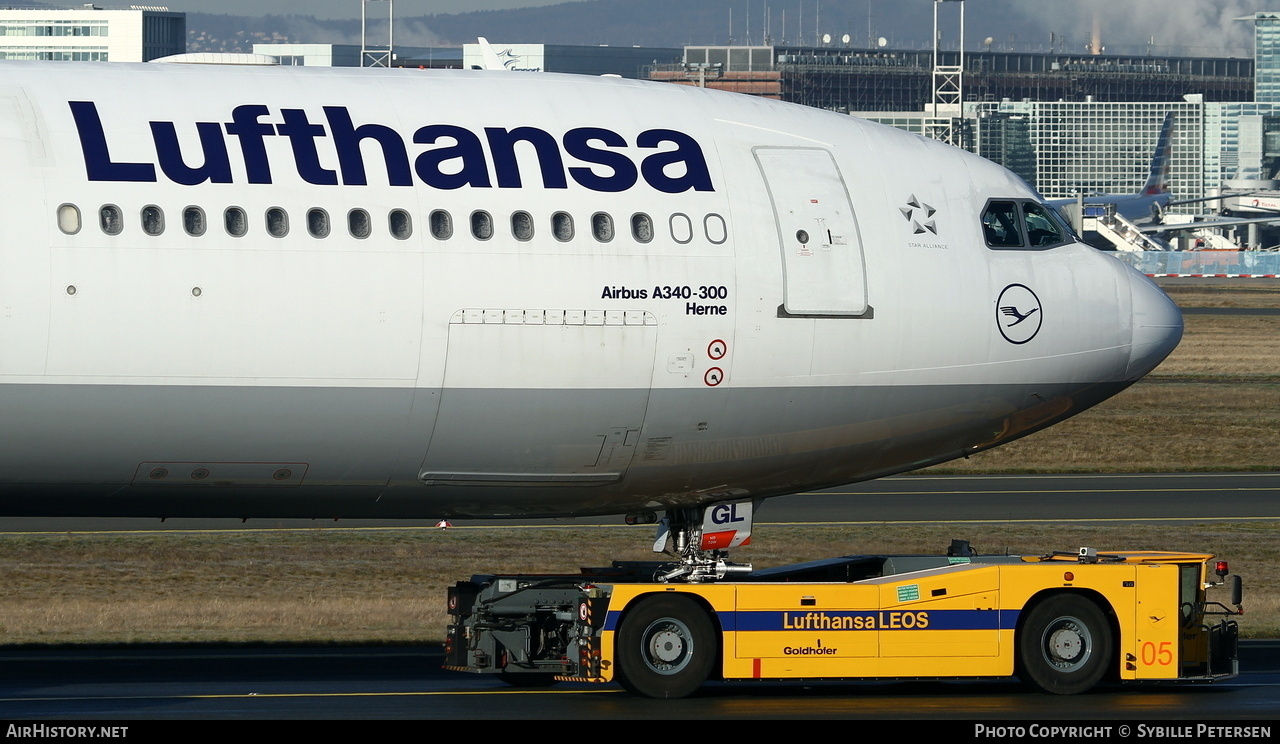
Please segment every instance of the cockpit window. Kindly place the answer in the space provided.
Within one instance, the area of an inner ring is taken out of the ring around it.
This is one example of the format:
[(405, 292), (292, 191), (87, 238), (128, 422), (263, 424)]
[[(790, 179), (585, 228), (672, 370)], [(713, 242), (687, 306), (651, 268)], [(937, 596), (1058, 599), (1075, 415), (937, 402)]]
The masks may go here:
[(1011, 201), (994, 201), (989, 203), (982, 217), (984, 234), (988, 245), (996, 248), (1022, 247), (1023, 243), (1020, 231), (1021, 219), (1018, 212), (1016, 203)]
[(1027, 238), (1030, 247), (1035, 248), (1055, 246), (1066, 242), (1066, 236), (1060, 223), (1051, 216), (1048, 209), (1036, 203), (1024, 202), (1022, 206), (1027, 230)]
[(1025, 249), (1038, 250), (1066, 244), (1076, 239), (1072, 231), (1054, 210), (1044, 204), (1029, 200), (1017, 199), (989, 201), (982, 215), (982, 224), (986, 245), (996, 249)]

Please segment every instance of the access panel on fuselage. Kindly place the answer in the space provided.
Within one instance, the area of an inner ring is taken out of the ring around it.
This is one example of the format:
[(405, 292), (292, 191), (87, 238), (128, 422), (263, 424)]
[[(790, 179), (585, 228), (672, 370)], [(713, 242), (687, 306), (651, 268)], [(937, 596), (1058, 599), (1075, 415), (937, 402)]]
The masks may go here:
[(631, 462), (647, 410), (658, 331), (656, 318), (646, 311), (470, 309), (457, 312), (450, 324), (444, 384), (433, 435), (419, 477), (427, 485), (469, 484), (590, 486), (620, 481)]
[(862, 247), (855, 215), (842, 175), (830, 152), (817, 148), (763, 148), (755, 148), (754, 153), (766, 183), (776, 219), (784, 279), (783, 311), (788, 315), (861, 316), (868, 311), (868, 298)]

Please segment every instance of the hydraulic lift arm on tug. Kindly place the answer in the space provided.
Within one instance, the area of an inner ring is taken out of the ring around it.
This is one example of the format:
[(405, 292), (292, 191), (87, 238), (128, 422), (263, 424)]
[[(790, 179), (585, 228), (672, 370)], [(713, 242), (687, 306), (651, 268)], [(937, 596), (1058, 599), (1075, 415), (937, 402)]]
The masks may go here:
[[(713, 508), (668, 513), (655, 544), (676, 556), (672, 562), (620, 562), (570, 575), (478, 575), (449, 588), (446, 669), (496, 675), (512, 685), (546, 685), (558, 681), (617, 682), (636, 694), (661, 698), (687, 696), (711, 678), (731, 681), (953, 679), (1017, 676), (1037, 690), (1064, 695), (1086, 691), (1107, 678), (1128, 682), (1216, 681), (1237, 676), (1238, 625), (1232, 617), (1243, 613), (1241, 583), (1224, 562), (1202, 553), (1080, 550), (1032, 555), (977, 555), (966, 541), (954, 541), (945, 555), (853, 555), (756, 571), (726, 562), (717, 542), (743, 544), (750, 535), (750, 502), (707, 516)], [(1229, 585), (1231, 606), (1209, 599), (1208, 592)]]

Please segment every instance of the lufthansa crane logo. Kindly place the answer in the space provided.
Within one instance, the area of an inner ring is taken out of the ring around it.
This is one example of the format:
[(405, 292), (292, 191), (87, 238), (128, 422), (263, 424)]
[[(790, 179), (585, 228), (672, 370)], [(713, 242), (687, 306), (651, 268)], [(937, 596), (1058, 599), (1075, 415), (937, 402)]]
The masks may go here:
[(1004, 288), (996, 303), (996, 323), (1004, 339), (1014, 344), (1025, 344), (1036, 336), (1041, 326), (1043, 314), (1040, 301), (1034, 292), (1024, 285), (1014, 283)]

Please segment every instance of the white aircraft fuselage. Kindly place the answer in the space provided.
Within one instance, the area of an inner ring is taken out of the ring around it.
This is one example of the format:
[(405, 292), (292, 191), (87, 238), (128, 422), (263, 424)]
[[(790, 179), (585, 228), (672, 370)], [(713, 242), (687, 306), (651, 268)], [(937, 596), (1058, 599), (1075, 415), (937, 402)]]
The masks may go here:
[(929, 140), (835, 113), (684, 86), (556, 74), (4, 62), (0, 68), (0, 161), (5, 173), (0, 236), (0, 407), (7, 434), (0, 455), (0, 513), (12, 515), (303, 517), (410, 517), (609, 514), (778, 495), (914, 470), (1016, 439), (1088, 408), (1146, 374), (1178, 344), (1182, 316), (1151, 281), (1073, 238), (1048, 247), (990, 247), (981, 218), (990, 201), (1041, 202), (1020, 179), (986, 160)]

